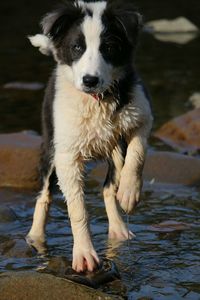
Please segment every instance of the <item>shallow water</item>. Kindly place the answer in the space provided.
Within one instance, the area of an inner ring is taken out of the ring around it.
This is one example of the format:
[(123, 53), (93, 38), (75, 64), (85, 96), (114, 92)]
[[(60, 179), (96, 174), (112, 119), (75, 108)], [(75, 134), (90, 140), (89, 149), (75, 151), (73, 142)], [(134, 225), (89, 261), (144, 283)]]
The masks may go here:
[[(99, 176), (91, 174), (87, 177), (86, 199), (91, 219), (91, 227), (96, 248), (101, 257), (109, 257), (115, 261), (120, 271), (122, 278), (122, 283), (127, 287), (129, 299), (136, 299), (147, 296), (157, 300), (200, 299), (200, 232), (199, 228), (200, 192), (196, 188), (154, 186), (144, 187), (143, 198), (134, 215), (130, 217), (129, 226), (137, 236), (134, 240), (117, 245), (110, 244), (107, 239), (107, 220), (101, 194), (101, 188), (104, 177), (101, 171)], [(31, 47), (24, 37), (30, 33), (36, 33), (38, 29), (35, 24), (48, 6), (46, 0), (41, 3), (32, 3), (27, 7), (26, 2), (22, 0), (16, 2), (10, 1), (0, 2), (0, 10), (2, 25), (0, 29), (1, 37), (0, 60), (1, 67), (0, 80), (0, 132), (10, 132), (28, 129), (33, 129), (40, 132), (40, 113), (43, 91), (28, 91), (4, 89), (2, 85), (14, 81), (38, 82), (45, 83), (53, 67), (52, 61), (44, 57)], [(188, 97), (193, 93), (200, 90), (199, 80), (200, 76), (199, 60), (200, 46), (200, 37), (195, 39), (183, 46), (171, 43), (158, 42), (154, 37), (148, 34), (143, 34), (138, 53), (137, 66), (151, 92), (155, 118), (155, 129), (167, 120), (184, 112), (189, 109)], [(8, 248), (8, 241), (24, 238), (30, 226), (36, 194), (9, 190), (0, 190), (0, 202), (8, 213), (0, 213), (0, 273), (9, 270), (19, 270), (43, 268), (52, 256), (65, 256), (71, 259), (72, 240), (66, 208), (62, 198), (59, 194), (55, 194), (47, 229), (48, 257), (41, 257), (33, 253), (24, 253), (19, 246), (13, 254), (11, 245)], [(180, 10), (197, 22), (196, 13), (198, 5), (192, 0), (188, 12), (184, 1), (173, 1), (173, 7), (165, 10), (165, 14), (172, 16)], [(163, 10), (156, 1), (151, 1), (157, 9), (153, 10), (148, 6), (147, 1), (140, 1), (140, 5), (147, 16), (157, 17), (164, 16)], [(154, 140), (150, 145), (156, 149), (166, 147), (161, 143)], [(107, 291), (113, 293), (117, 291), (104, 287)], [(26, 6), (26, 13), (22, 10)], [(89, 168), (94, 167), (90, 163)], [(191, 7), (194, 2), (193, 11)]]
[[(107, 257), (114, 260), (120, 272), (122, 279), (122, 285), (126, 286), (129, 299), (135, 299), (146, 296), (156, 299), (200, 299), (200, 231), (199, 214), (200, 204), (199, 200), (200, 192), (194, 188), (174, 187), (163, 187), (155, 186), (151, 188), (144, 188), (143, 198), (134, 215), (129, 218), (129, 228), (136, 234), (136, 238), (128, 242), (118, 244), (107, 242), (107, 220), (101, 194), (101, 188), (103, 177), (103, 172), (95, 177), (92, 172), (87, 178), (86, 201), (90, 216), (92, 233), (95, 246), (101, 258)], [(67, 257), (71, 261), (72, 237), (65, 205), (62, 198), (59, 194), (55, 194), (47, 227), (48, 256), (44, 257), (33, 254), (24, 254), (23, 247), (18, 247), (12, 251), (7, 247), (8, 241), (23, 239), (31, 225), (35, 195), (34, 193), (19, 193), (8, 190), (2, 190), (0, 194), (1, 202), (14, 213), (14, 218), (8, 218), (0, 223), (0, 272), (8, 270), (43, 269), (51, 258), (57, 256)], [(111, 289), (102, 286), (102, 289), (112, 293), (120, 293), (117, 288)]]

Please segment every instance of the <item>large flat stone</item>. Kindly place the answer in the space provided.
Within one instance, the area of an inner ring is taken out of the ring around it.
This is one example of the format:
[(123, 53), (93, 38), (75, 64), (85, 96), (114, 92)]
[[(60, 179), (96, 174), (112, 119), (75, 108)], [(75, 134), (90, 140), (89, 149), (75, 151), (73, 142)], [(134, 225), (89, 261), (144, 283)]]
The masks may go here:
[(200, 159), (172, 152), (158, 151), (153, 151), (148, 153), (144, 169), (144, 180), (149, 181), (153, 181), (157, 183), (177, 184), (188, 185), (200, 185)]
[(46, 300), (44, 299), (52, 300), (100, 300), (123, 299), (118, 296), (117, 297), (108, 295), (101, 292), (72, 282), (68, 280), (53, 276), (48, 274), (38, 273), (30, 271), (31, 272), (10, 272), (4, 273), (0, 275), (0, 300)]
[(10, 186), (20, 188), (37, 189), (39, 185), (39, 180), (38, 170), (40, 149), (41, 141), (41, 137), (36, 135), (31, 132), (21, 132), (23, 133), (4, 134), (0, 134), (0, 186)]
[[(144, 168), (143, 175), (144, 181), (149, 182), (159, 183), (166, 184), (173, 184), (178, 185), (178, 184), (191, 186), (200, 184), (200, 159), (172, 152), (162, 151), (149, 151), (146, 160)], [(104, 164), (100, 164), (91, 172), (90, 176), (103, 184), (106, 174), (107, 170), (107, 166), (104, 162)]]
[(196, 151), (200, 149), (200, 108), (197, 108), (185, 114), (175, 118), (166, 123), (159, 129), (154, 133), (154, 136), (162, 140), (171, 146), (184, 152), (187, 151)]

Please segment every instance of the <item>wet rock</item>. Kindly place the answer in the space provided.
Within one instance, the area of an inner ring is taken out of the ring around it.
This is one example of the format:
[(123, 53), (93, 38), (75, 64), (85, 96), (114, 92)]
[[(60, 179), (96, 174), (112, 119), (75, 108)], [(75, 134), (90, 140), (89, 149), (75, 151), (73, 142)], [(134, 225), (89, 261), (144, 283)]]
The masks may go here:
[(10, 186), (20, 188), (37, 189), (39, 185), (39, 180), (38, 170), (40, 149), (41, 141), (41, 137), (36, 135), (31, 132), (21, 132), (23, 133), (4, 134), (0, 134), (0, 187)]
[(189, 101), (193, 106), (195, 108), (200, 108), (200, 92), (196, 92), (194, 93), (190, 96)]
[(71, 267), (72, 263), (65, 258), (63, 257), (52, 257), (48, 263), (47, 267), (43, 269), (43, 272), (49, 273), (61, 277), (66, 278), (72, 281), (89, 286), (95, 288), (97, 288), (106, 283), (112, 282), (120, 278), (120, 275), (114, 262), (110, 260), (106, 259), (103, 259), (99, 268), (93, 272), (77, 273)]
[(154, 136), (162, 140), (166, 143), (175, 148), (183, 152), (198, 151), (200, 148), (200, 108), (191, 111), (185, 114), (173, 119), (166, 123), (158, 130), (154, 133)]
[(0, 244), (0, 251), (1, 255), (5, 256), (8, 258), (26, 258), (31, 257), (37, 253), (33, 250), (33, 249), (29, 247), (25, 241), (26, 240), (20, 239), (16, 239), (14, 240), (9, 240), (4, 242)]
[(12, 222), (16, 220), (16, 217), (13, 211), (7, 206), (1, 205), (0, 208), (0, 223), (3, 223)]
[(52, 275), (40, 273), (30, 272), (8, 272), (0, 275), (0, 290), (1, 300), (31, 300), (45, 299), (58, 300), (83, 300), (93, 300), (100, 299), (98, 300), (123, 299), (117, 295), (117, 298), (113, 296), (105, 294), (97, 290), (92, 289), (69, 281), (65, 279), (56, 277)]
[(43, 84), (39, 82), (11, 82), (6, 84), (3, 86), (5, 89), (9, 89), (26, 90), (35, 91), (40, 90), (44, 88), (44, 84)]
[(171, 33), (177, 33), (194, 32), (198, 32), (199, 30), (197, 26), (184, 17), (179, 17), (172, 20), (166, 19), (154, 20), (147, 23), (146, 22), (146, 27), (149, 31), (153, 32)]
[(159, 183), (179, 184), (186, 185), (199, 185), (200, 181), (200, 159), (184, 155), (171, 152), (159, 151), (151, 152), (148, 153), (144, 169), (144, 180)]

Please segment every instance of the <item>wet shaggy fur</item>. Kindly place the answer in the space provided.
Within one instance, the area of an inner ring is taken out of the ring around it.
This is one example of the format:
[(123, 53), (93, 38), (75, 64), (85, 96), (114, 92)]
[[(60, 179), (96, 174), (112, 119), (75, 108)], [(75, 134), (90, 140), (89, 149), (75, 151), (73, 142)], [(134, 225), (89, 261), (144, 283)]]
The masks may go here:
[(76, 271), (93, 270), (100, 261), (91, 241), (87, 212), (84, 201), (84, 183), (83, 179), (84, 169), (84, 162), (91, 159), (105, 159), (108, 163), (108, 173), (105, 181), (103, 193), (106, 209), (109, 221), (109, 238), (121, 240), (133, 237), (133, 233), (129, 232), (120, 215), (118, 206), (128, 213), (132, 212), (139, 200), (142, 184), (142, 172), (145, 156), (147, 141), (152, 125), (152, 117), (148, 99), (141, 80), (135, 71), (134, 59), (137, 42), (142, 22), (141, 16), (134, 8), (132, 1), (107, 0), (109, 1), (68, 1), (61, 7), (45, 16), (42, 21), (43, 33), (30, 37), (31, 43), (38, 48), (43, 54), (52, 55), (57, 64), (48, 84), (44, 98), (42, 119), (43, 135), (42, 157), (41, 164), (43, 187), (36, 203), (32, 227), (27, 237), (27, 241), (33, 245), (40, 251), (44, 251), (45, 232), (45, 226), (52, 195), (50, 185), (52, 173), (56, 172), (58, 184), (65, 198), (71, 223), (74, 240), (73, 255), (73, 267)]

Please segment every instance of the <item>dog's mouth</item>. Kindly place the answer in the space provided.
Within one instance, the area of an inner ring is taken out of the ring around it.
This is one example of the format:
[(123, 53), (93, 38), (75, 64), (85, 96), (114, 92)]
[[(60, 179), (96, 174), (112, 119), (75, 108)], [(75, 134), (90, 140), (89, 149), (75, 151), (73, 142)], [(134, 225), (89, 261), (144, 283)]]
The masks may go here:
[(114, 81), (111, 86), (102, 92), (89, 92), (89, 93), (94, 99), (95, 100), (99, 102), (103, 101), (104, 99), (110, 97), (108, 96), (112, 96), (112, 98), (114, 98), (118, 103), (119, 101), (120, 96), (119, 87), (119, 83), (116, 81)]
[(104, 93), (91, 93), (91, 95), (95, 100), (99, 102), (103, 100), (105, 97)]

